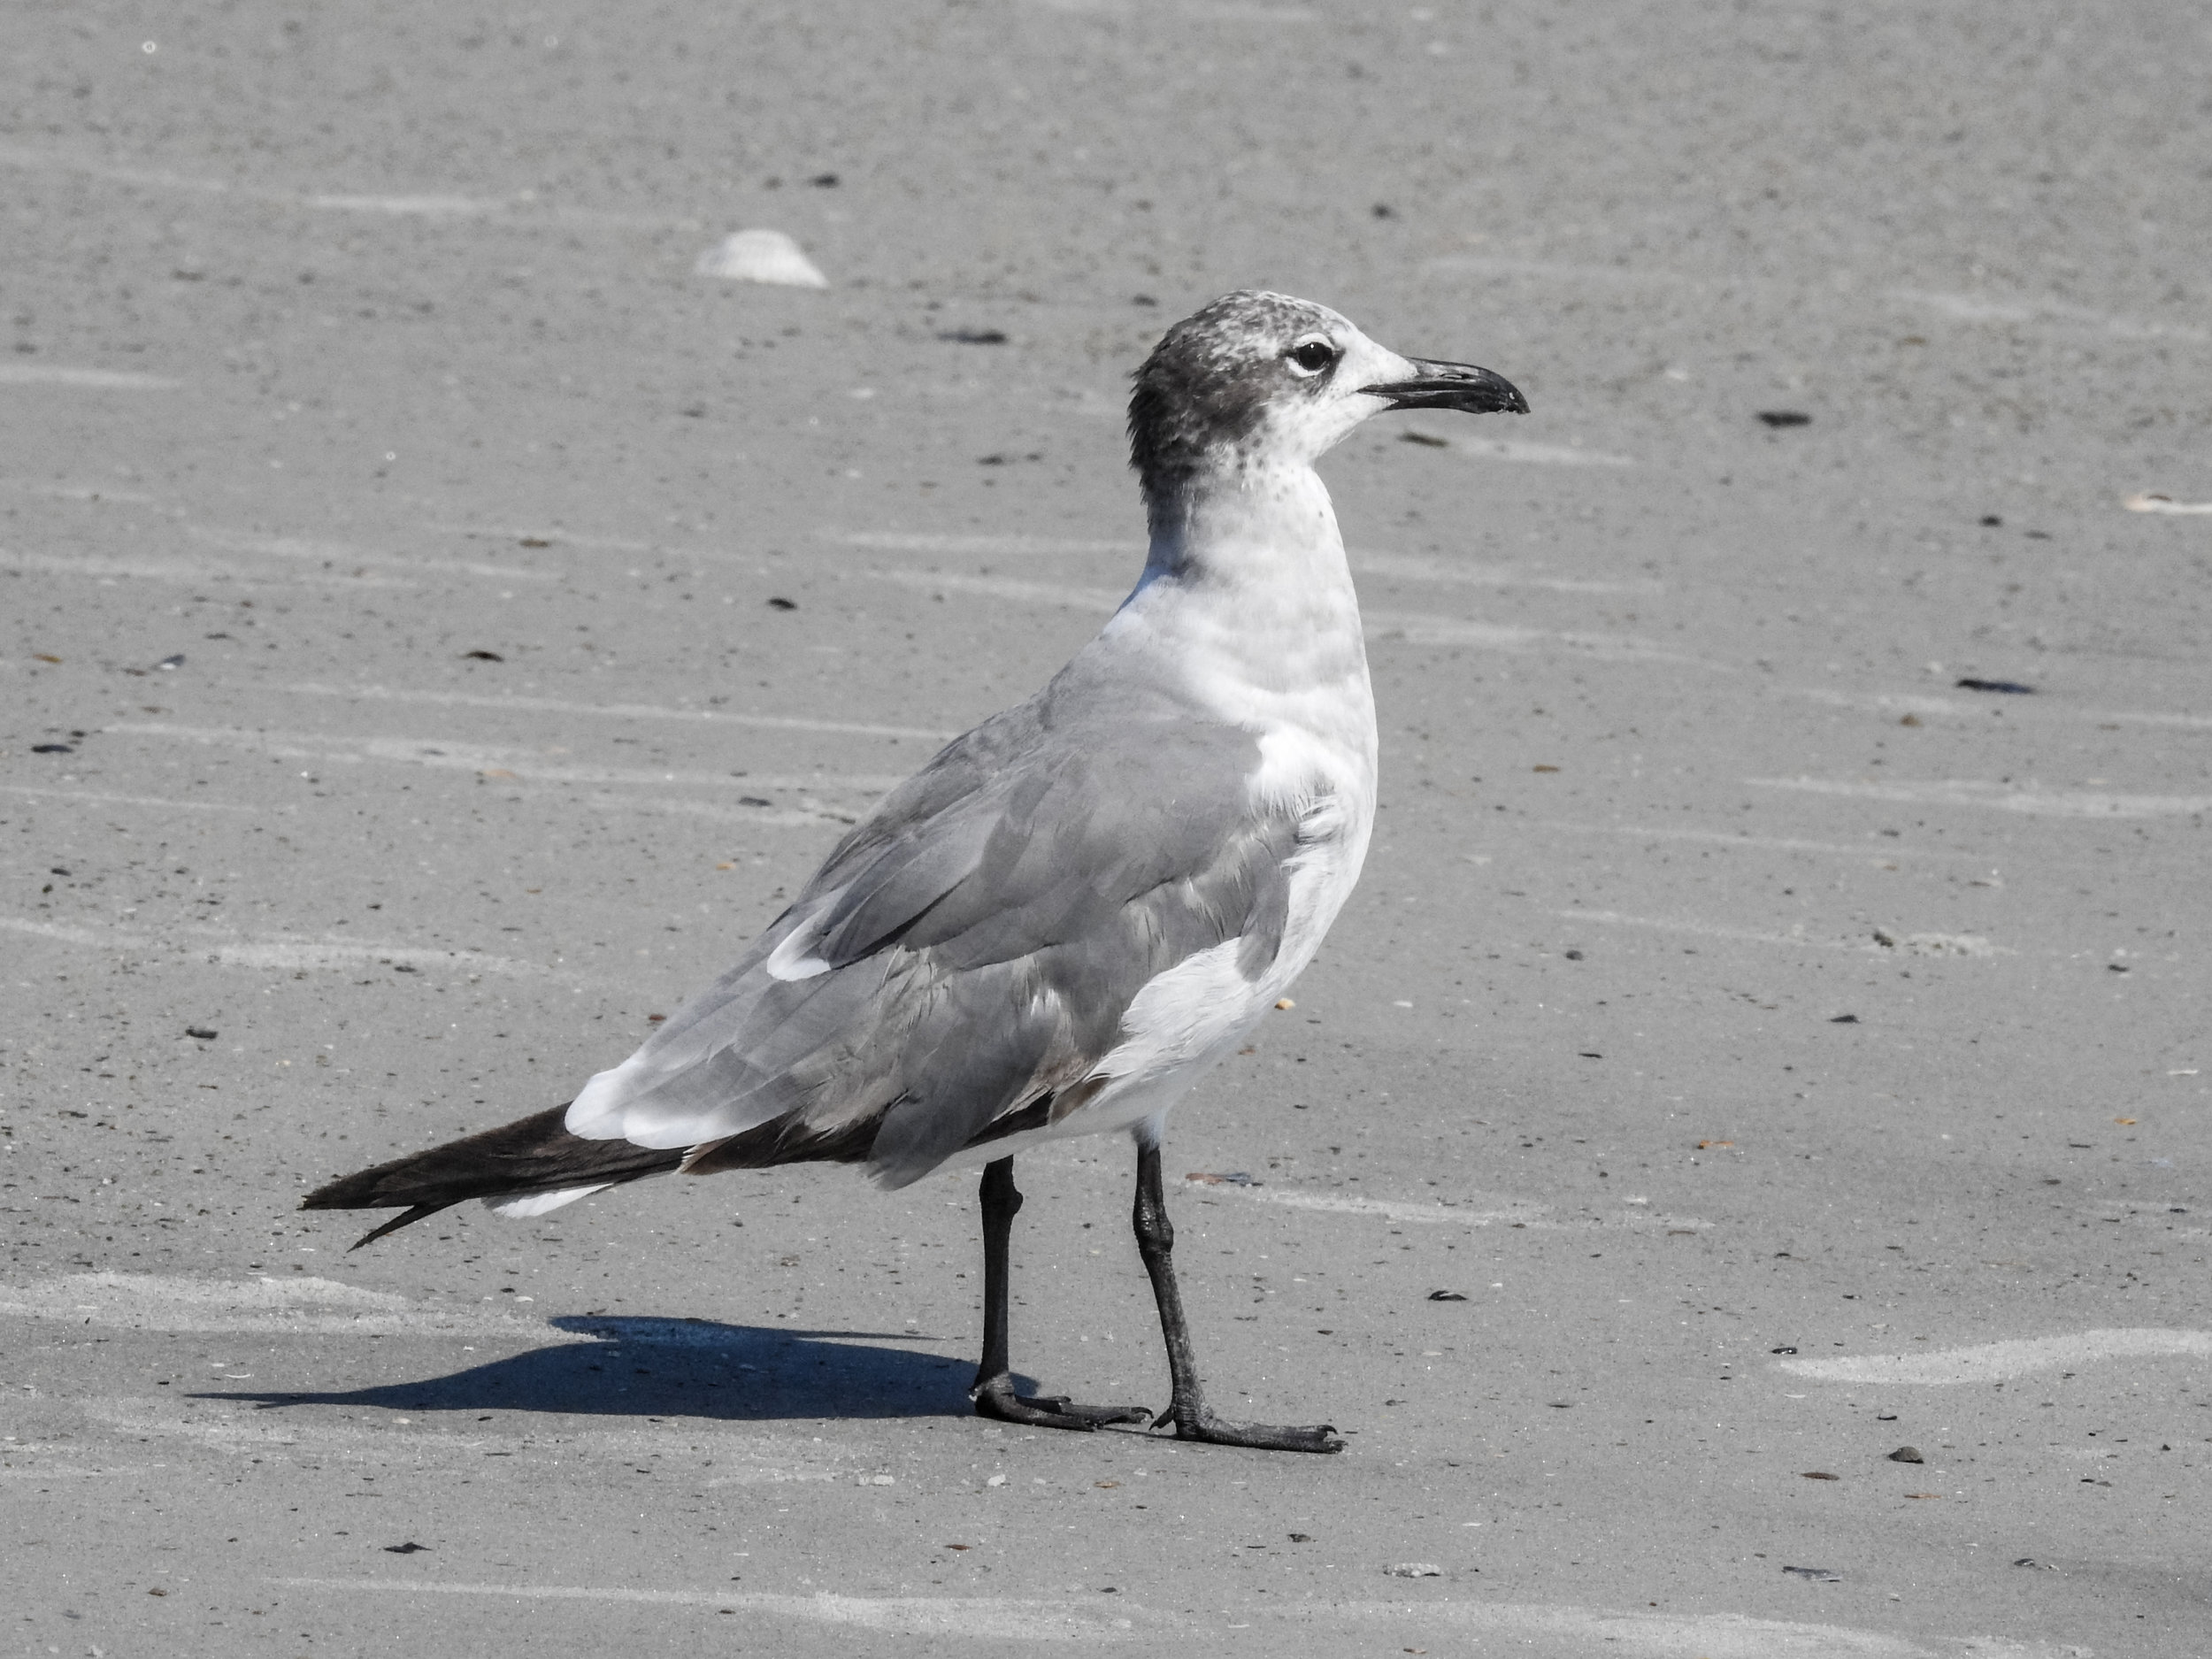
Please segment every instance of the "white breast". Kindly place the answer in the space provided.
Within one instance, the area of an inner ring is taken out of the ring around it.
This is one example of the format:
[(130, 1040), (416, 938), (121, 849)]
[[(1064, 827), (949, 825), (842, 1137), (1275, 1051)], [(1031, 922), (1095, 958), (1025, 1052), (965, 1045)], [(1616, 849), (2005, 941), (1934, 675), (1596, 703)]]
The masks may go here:
[(1252, 496), (1248, 512), (1215, 514), (1203, 544), (1156, 553), (1159, 579), (1139, 590), (1099, 641), (1146, 657), (1157, 683), (1175, 684), (1200, 717), (1255, 733), (1260, 762), (1246, 786), (1256, 811), (1297, 815), (1299, 843), (1288, 864), (1288, 909), (1279, 952), (1256, 981), (1243, 977), (1238, 938), (1194, 956), (1146, 985), (1123, 1018), (1120, 1041), (1095, 1069), (1116, 1080), (1049, 1133), (1087, 1133), (1124, 1126), (1165, 1112), (1213, 1061), (1233, 1049), (1310, 962), (1356, 883), (1369, 844), (1376, 803), (1378, 735), (1357, 604), (1325, 492), (1309, 469)]
[(1376, 799), (1371, 766), (1361, 776), (1340, 776), (1314, 803), (1301, 821), (1301, 849), (1292, 863), (1289, 902), (1281, 949), (1272, 970), (1265, 976), (1264, 1000), (1271, 1003), (1309, 964), (1359, 879), (1371, 837)]

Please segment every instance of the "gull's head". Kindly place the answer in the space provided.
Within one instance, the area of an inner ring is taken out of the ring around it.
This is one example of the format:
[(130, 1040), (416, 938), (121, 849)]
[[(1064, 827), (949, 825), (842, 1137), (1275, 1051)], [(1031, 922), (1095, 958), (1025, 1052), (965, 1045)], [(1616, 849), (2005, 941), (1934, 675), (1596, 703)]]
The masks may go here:
[(1219, 298), (1171, 328), (1136, 374), (1129, 416), (1132, 461), (1156, 507), (1210, 476), (1230, 478), (1271, 465), (1308, 465), (1370, 416), (1401, 407), (1525, 413), (1526, 401), (1512, 385), (1491, 371), (1468, 365), (1404, 357), (1377, 343), (1340, 314), (1319, 303), (1273, 293), (1242, 290)]

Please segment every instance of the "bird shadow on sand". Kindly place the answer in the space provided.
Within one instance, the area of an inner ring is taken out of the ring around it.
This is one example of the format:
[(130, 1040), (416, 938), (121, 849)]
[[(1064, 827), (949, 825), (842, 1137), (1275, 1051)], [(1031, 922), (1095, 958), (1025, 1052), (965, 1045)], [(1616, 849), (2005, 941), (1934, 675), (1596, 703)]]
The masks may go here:
[(782, 1329), (677, 1318), (575, 1316), (549, 1321), (576, 1338), (435, 1377), (381, 1384), (343, 1392), (204, 1391), (194, 1397), (255, 1403), (265, 1409), (319, 1405), (369, 1406), (417, 1412), (499, 1410), (622, 1417), (684, 1417), (728, 1420), (879, 1418), (969, 1415), (973, 1360), (877, 1343), (894, 1333)]

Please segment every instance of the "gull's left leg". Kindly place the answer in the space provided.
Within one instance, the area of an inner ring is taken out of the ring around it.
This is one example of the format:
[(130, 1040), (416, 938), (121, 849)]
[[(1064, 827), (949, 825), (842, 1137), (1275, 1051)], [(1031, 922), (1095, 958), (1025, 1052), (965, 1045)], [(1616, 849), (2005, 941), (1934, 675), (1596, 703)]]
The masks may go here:
[(1228, 1422), (1216, 1417), (1205, 1405), (1171, 1261), (1173, 1230), (1164, 1204), (1158, 1141), (1140, 1131), (1138, 1140), (1138, 1179), (1133, 1219), (1138, 1247), (1154, 1288), (1171, 1368), (1172, 1394), (1170, 1405), (1154, 1423), (1155, 1428), (1173, 1422), (1178, 1439), (1261, 1448), (1331, 1453), (1344, 1449), (1332, 1425), (1285, 1426)]
[(1064, 1397), (1018, 1395), (1010, 1375), (1009, 1328), (1010, 1248), (1011, 1222), (1024, 1202), (1014, 1183), (1011, 1156), (987, 1164), (979, 1188), (984, 1234), (985, 1271), (984, 1342), (978, 1374), (969, 1394), (979, 1416), (1025, 1425), (1087, 1431), (1106, 1423), (1143, 1423), (1152, 1415), (1148, 1408), (1090, 1407), (1073, 1403)]

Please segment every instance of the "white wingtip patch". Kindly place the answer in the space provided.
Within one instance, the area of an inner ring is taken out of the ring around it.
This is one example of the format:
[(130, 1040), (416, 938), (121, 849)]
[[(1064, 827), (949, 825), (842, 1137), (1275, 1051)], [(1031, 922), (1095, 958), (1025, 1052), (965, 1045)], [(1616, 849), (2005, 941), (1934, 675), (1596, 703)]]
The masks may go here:
[(589, 1139), (603, 1140), (621, 1136), (624, 1112), (639, 1059), (634, 1055), (619, 1066), (595, 1074), (570, 1104), (563, 1123), (569, 1133)]
[(615, 1183), (597, 1183), (544, 1193), (506, 1198), (487, 1198), (482, 1201), (486, 1208), (505, 1218), (524, 1218), (542, 1215), (592, 1194), (606, 1189)]
[(772, 977), (783, 981), (802, 980), (828, 972), (831, 964), (818, 956), (806, 956), (789, 962), (770, 962), (769, 970)]
[(780, 942), (764, 964), (765, 970), (772, 979), (786, 982), (804, 979), (829, 972), (831, 964), (813, 952), (813, 947), (818, 943), (818, 936), (810, 923), (795, 928)]

